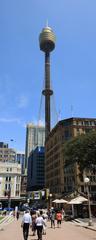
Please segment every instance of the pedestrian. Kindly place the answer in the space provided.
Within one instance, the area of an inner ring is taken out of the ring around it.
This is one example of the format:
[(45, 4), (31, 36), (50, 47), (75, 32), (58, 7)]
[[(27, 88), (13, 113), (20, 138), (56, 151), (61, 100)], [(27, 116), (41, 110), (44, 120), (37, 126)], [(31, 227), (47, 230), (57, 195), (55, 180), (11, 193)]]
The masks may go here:
[(62, 220), (64, 220), (65, 214), (65, 212), (63, 208), (62, 209)]
[(36, 226), (37, 230), (38, 240), (42, 240), (42, 234), (43, 226), (45, 223), (42, 216), (42, 212), (41, 210), (39, 214), (38, 212), (38, 217), (36, 219)]
[(19, 211), (17, 211), (16, 215), (17, 221), (19, 218)]
[(42, 216), (43, 216), (44, 223), (43, 226), (43, 235), (46, 235), (46, 228), (47, 224), (48, 216), (44, 211)]
[(32, 223), (32, 219), (31, 216), (29, 212), (29, 210), (26, 210), (23, 217), (21, 227), (23, 227), (23, 234), (24, 240), (27, 240), (28, 238), (29, 231), (29, 227)]
[(54, 227), (55, 230), (55, 211), (52, 210), (50, 214), (51, 226), (52, 229)]
[(43, 221), (44, 221), (43, 225), (43, 229), (42, 234), (45, 235), (46, 235), (46, 232), (47, 220), (46, 214), (43, 214)]
[(47, 213), (48, 217), (48, 221), (50, 221), (50, 210), (48, 209)]
[(62, 216), (61, 211), (60, 213), (59, 209), (56, 215), (57, 225), (57, 227), (61, 226)]
[(36, 212), (35, 211), (31, 211), (32, 223), (32, 228), (33, 236), (37, 235), (36, 234)]

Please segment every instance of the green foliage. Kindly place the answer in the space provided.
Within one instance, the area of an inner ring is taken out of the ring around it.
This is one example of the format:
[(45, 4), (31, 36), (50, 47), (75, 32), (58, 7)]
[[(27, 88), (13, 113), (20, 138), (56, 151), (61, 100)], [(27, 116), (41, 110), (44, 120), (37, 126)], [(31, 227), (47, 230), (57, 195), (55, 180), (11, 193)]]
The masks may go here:
[(67, 141), (68, 142), (64, 144), (64, 153), (65, 165), (68, 165), (75, 162), (79, 163), (80, 168), (81, 172), (84, 168), (89, 168), (93, 165), (96, 165), (96, 132), (90, 132), (92, 133), (83, 134), (79, 136), (74, 138), (74, 139)]

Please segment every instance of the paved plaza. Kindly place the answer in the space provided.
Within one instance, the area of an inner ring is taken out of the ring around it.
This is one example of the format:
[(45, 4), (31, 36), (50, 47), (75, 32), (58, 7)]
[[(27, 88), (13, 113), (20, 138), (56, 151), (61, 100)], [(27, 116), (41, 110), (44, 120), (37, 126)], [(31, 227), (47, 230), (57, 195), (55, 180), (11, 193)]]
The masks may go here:
[[(96, 224), (94, 225), (93, 230), (91, 229), (85, 228), (89, 225), (86, 223), (82, 224), (81, 223), (69, 222), (64, 222), (66, 221), (62, 222), (61, 228), (57, 228), (57, 225), (55, 229), (50, 228), (50, 222), (47, 223), (47, 234), (45, 235), (43, 235), (43, 240), (78, 240), (92, 240), (96, 239)], [(17, 220), (19, 221), (13, 219), (13, 221), (12, 222), (1, 226), (0, 231), (0, 240), (23, 240), (22, 230), (21, 225), (21, 219)], [(30, 230), (28, 240), (37, 240), (37, 234), (36, 236), (32, 236), (32, 232), (30, 228)], [(85, 224), (85, 227), (83, 225)]]

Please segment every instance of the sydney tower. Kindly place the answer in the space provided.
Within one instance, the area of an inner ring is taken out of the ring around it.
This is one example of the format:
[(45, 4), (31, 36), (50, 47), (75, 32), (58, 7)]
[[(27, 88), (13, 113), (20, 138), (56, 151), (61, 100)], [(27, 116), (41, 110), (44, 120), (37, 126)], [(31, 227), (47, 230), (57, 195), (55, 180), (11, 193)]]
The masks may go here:
[(51, 28), (47, 26), (48, 27), (43, 28), (42, 32), (41, 32), (39, 37), (40, 49), (41, 50), (45, 53), (45, 88), (42, 92), (42, 93), (45, 97), (45, 141), (48, 136), (50, 132), (51, 126), (50, 127), (51, 123), (50, 108), (50, 97), (53, 93), (53, 91), (54, 90), (50, 89), (50, 52), (54, 50), (55, 46), (55, 37), (54, 33)]

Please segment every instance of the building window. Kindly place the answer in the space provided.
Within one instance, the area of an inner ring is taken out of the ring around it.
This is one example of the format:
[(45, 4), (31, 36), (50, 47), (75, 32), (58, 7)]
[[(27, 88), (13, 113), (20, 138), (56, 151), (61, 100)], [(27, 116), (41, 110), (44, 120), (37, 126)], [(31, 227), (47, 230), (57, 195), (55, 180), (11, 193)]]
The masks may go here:
[(85, 121), (85, 126), (89, 126), (90, 125), (88, 121)]
[(68, 139), (70, 136), (69, 130), (65, 130), (65, 139)]
[(7, 190), (7, 184), (5, 184), (5, 190)]
[(88, 133), (93, 130), (90, 128), (86, 128), (85, 131), (85, 133)]
[(8, 181), (8, 175), (6, 178), (6, 181)]
[(9, 181), (11, 181), (11, 177), (9, 177)]
[(12, 189), (11, 188), (11, 185), (9, 183), (8, 185), (8, 190)]

